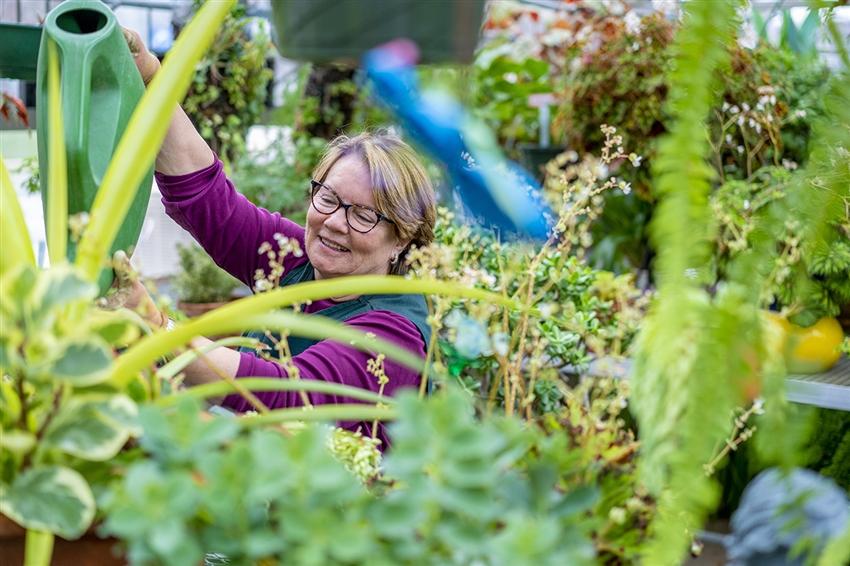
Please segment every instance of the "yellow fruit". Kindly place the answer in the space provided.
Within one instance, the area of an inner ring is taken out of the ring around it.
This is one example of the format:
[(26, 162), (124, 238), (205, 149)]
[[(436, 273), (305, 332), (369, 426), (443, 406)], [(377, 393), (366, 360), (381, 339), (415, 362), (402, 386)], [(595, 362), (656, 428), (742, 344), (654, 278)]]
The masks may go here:
[(841, 355), (839, 347), (844, 337), (841, 327), (836, 318), (821, 318), (814, 325), (804, 328), (786, 321), (788, 328), (787, 341), (785, 347), (785, 355), (787, 373), (813, 373), (824, 372), (837, 363)]

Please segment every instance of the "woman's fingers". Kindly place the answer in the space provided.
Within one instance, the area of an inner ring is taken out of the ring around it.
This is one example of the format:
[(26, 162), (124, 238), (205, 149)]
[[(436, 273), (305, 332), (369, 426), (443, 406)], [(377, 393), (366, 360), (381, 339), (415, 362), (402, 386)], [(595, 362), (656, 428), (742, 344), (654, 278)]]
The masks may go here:
[(124, 36), (144, 83), (147, 84), (153, 77), (160, 66), (158, 58), (147, 49), (140, 35), (136, 31), (125, 28), (121, 28)]

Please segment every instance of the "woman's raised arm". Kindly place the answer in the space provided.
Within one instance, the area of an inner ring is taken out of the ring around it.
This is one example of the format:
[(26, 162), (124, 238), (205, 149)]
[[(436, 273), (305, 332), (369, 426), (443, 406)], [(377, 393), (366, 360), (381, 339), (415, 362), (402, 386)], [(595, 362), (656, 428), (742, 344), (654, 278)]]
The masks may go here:
[[(175, 110), (166, 136), (157, 156), (155, 166), (156, 171), (169, 175), (181, 175), (194, 172), (210, 166), (214, 161), (214, 154), (205, 141), (197, 131), (182, 108), (178, 106)], [(145, 84), (150, 82), (160, 66), (158, 58), (148, 50), (137, 32), (124, 28), (124, 34), (136, 65)]]

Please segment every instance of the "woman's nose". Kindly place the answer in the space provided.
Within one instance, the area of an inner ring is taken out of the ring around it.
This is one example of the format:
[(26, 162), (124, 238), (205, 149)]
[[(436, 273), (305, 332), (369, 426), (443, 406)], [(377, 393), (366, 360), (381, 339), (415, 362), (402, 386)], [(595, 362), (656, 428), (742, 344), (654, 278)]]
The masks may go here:
[(344, 208), (340, 207), (326, 218), (324, 223), (331, 228), (339, 232), (346, 233), (349, 229), (346, 217), (346, 212)]

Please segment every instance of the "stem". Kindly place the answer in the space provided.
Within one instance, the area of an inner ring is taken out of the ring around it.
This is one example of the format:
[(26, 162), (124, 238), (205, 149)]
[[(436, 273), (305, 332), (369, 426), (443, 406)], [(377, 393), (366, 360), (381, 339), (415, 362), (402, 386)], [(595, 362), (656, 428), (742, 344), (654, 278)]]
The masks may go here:
[(197, 354), (198, 358), (206, 364), (222, 381), (227, 383), (248, 401), (259, 413), (264, 414), (270, 412), (267, 406), (249, 390), (242, 384), (237, 382), (237, 379), (229, 375), (223, 371), (204, 354), (190, 344), (191, 350)]
[(394, 420), (398, 416), (395, 408), (372, 405), (354, 404), (316, 405), (311, 409), (303, 408), (290, 408), (277, 410), (261, 415), (249, 415), (241, 417), (238, 422), (247, 427), (289, 422), (346, 421), (355, 421)]
[[(373, 403), (394, 403), (392, 398), (382, 397), (368, 390), (323, 381), (303, 380), (296, 381), (284, 379), (256, 377), (244, 377), (238, 379), (238, 383), (244, 388), (250, 391), (306, 391), (336, 395)], [(183, 399), (202, 399), (213, 397), (223, 396), (236, 390), (230, 382), (221, 381), (213, 383), (198, 385), (158, 399), (155, 403), (160, 406), (170, 406), (178, 403)]]
[(434, 357), (438, 339), (438, 334), (442, 326), (442, 317), (444, 313), (444, 305), (443, 301), (438, 301), (433, 314), (432, 332), (430, 337), (422, 372), (420, 378), (419, 397), (423, 398), (427, 390), (429, 367)]
[(49, 532), (33, 530), (27, 530), (25, 541), (25, 553), (24, 566), (49, 566), (51, 561), (54, 538), (54, 534)]

